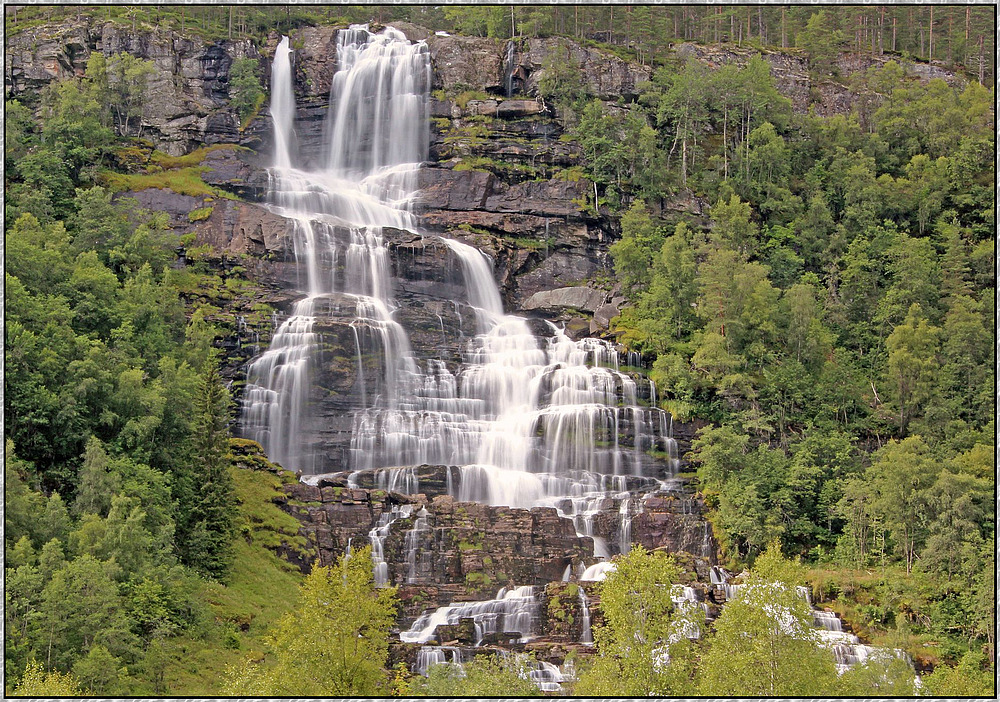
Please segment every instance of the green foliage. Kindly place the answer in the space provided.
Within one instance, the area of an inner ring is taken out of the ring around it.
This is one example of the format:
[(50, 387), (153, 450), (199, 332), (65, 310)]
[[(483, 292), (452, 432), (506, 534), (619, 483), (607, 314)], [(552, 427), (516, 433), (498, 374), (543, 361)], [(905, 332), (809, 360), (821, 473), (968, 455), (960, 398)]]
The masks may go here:
[(203, 208), (198, 208), (190, 212), (188, 216), (189, 219), (192, 223), (205, 220), (209, 218), (213, 211), (214, 207), (207, 207)]
[[(993, 213), (993, 165), (979, 157), (992, 151), (996, 129), (982, 86), (912, 80), (896, 61), (843, 81), (857, 100), (852, 116), (792, 115), (761, 59), (710, 69), (694, 61), (654, 68), (653, 79), (627, 111), (592, 102), (575, 130), (602, 202), (622, 209), (622, 239), (611, 248), (618, 279), (630, 301), (612, 327), (620, 343), (653, 356), (651, 374), (663, 406), (679, 417), (698, 418), (720, 425), (700, 432), (691, 454), (717, 539), (732, 564), (752, 563), (775, 538), (787, 552), (847, 567), (902, 574), (861, 595), (846, 581), (843, 605), (857, 624), (921, 657), (929, 646), (951, 663), (968, 644), (991, 646), (990, 587), (984, 568), (995, 540), (994, 520), (983, 499), (989, 490), (995, 396), (990, 340), (995, 335)], [(827, 80), (842, 46), (844, 26), (834, 8), (803, 8), (788, 27), (808, 53), (814, 79)], [(644, 115), (658, 156), (632, 170), (618, 165), (616, 122), (626, 114)], [(844, 679), (845, 694), (908, 694), (912, 682), (899, 662), (887, 659)], [(693, 193), (715, 203), (708, 221), (692, 214), (679, 224), (670, 197), (687, 198)], [(655, 241), (642, 231), (675, 233)], [(642, 170), (655, 168), (658, 185)]]
[(246, 125), (249, 121), (259, 110), (265, 99), (266, 95), (257, 75), (258, 62), (249, 58), (239, 58), (234, 60), (230, 68), (229, 79), (229, 88), (230, 104), (236, 111), (242, 126)]
[(661, 155), (655, 144), (656, 132), (648, 123), (646, 116), (638, 109), (608, 111), (600, 100), (593, 100), (584, 107), (574, 133), (582, 148), (587, 161), (588, 178), (604, 186), (604, 195), (608, 204), (616, 208), (628, 203), (628, 193), (658, 192), (656, 183), (657, 163)]
[(622, 238), (608, 248), (615, 260), (615, 271), (622, 283), (629, 288), (637, 286), (647, 287), (650, 283), (653, 254), (658, 251), (663, 241), (663, 234), (656, 227), (649, 215), (648, 209), (642, 200), (636, 200), (621, 218)]
[(662, 552), (649, 553), (637, 545), (628, 554), (615, 557), (616, 568), (601, 585), (601, 606), (604, 616), (604, 624), (593, 629), (599, 657), (582, 675), (574, 690), (575, 695), (625, 694), (629, 696), (684, 695), (693, 692), (692, 680), (694, 668), (693, 646), (687, 635), (703, 626), (703, 611), (697, 607), (679, 611), (671, 598), (673, 585), (679, 579), (679, 570), (671, 557)]
[(820, 10), (810, 16), (803, 31), (796, 38), (797, 45), (805, 49), (809, 55), (809, 65), (814, 74), (819, 76), (828, 75), (836, 70), (836, 64), (842, 39), (842, 34), (831, 25), (831, 19), (827, 12)]
[(40, 662), (33, 660), (30, 661), (13, 692), (14, 696), (25, 697), (54, 698), (83, 696), (88, 693), (73, 676), (55, 671), (46, 672)]
[(355, 696), (376, 695), (387, 690), (389, 680), (386, 665), (389, 630), (394, 621), (396, 606), (395, 588), (374, 588), (370, 550), (366, 546), (350, 556), (342, 556), (336, 566), (314, 568), (303, 584), (297, 606), (277, 623), (269, 636), (273, 652), (273, 664), (265, 668), (247, 662), (228, 671), (223, 688), (224, 694), (242, 696), (304, 695), (309, 696)]
[(728, 602), (715, 624), (715, 634), (708, 643), (708, 651), (703, 658), (700, 673), (701, 694), (722, 695), (801, 696), (824, 694), (833, 689), (837, 678), (832, 652), (820, 646), (812, 633), (812, 619), (808, 604), (796, 591), (800, 575), (794, 565), (783, 559), (777, 546), (773, 545), (757, 561), (734, 600)]
[(915, 302), (910, 308), (905, 321), (894, 329), (886, 341), (888, 352), (888, 371), (891, 393), (897, 404), (900, 430), (904, 434), (911, 419), (931, 396), (937, 378), (939, 366), (937, 356), (939, 329), (923, 318), (920, 306)]
[(937, 697), (992, 697), (995, 693), (995, 676), (990, 670), (983, 667), (984, 657), (981, 653), (969, 652), (963, 656), (959, 664), (955, 666), (940, 666), (922, 680), (924, 687), (930, 695)]
[(229, 394), (221, 384), (215, 366), (211, 366), (203, 381), (197, 405), (190, 462), (180, 477), (177, 493), (182, 505), (178, 527), (179, 549), (182, 561), (210, 577), (224, 581), (230, 571), (233, 555), (231, 541), (234, 535), (234, 499), (232, 481), (229, 473), (228, 448)]
[(205, 183), (200, 174), (206, 167), (195, 166), (148, 174), (131, 174), (109, 173), (105, 174), (105, 178), (110, 188), (116, 191), (139, 191), (151, 188), (166, 189), (184, 195), (195, 197), (204, 196), (233, 198)]
[(496, 38), (504, 38), (512, 36), (511, 16), (505, 7), (473, 6), (443, 7), (444, 18), (453, 25), (456, 30), (464, 34)]
[(554, 105), (561, 120), (565, 126), (571, 126), (576, 123), (579, 114), (586, 102), (588, 95), (587, 87), (583, 80), (582, 72), (579, 63), (568, 44), (560, 42), (555, 49), (546, 54), (538, 84), (539, 94)]
[(504, 657), (481, 655), (459, 668), (450, 664), (437, 664), (429, 667), (426, 678), (416, 678), (410, 685), (410, 692), (415, 695), (430, 697), (467, 697), (471, 698), (508, 696), (533, 697), (538, 696), (538, 689), (529, 678), (532, 662), (524, 656)]

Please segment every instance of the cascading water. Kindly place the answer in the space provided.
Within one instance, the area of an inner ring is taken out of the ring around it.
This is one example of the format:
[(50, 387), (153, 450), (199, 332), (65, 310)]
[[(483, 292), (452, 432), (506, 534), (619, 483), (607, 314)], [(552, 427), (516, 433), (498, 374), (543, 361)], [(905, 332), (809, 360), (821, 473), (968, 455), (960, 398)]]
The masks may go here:
[(593, 645), (593, 640), (589, 602), (583, 587), (579, 587), (578, 591), (579, 596), (582, 620), (581, 627), (581, 635), (580, 642), (585, 645)]
[[(413, 495), (420, 488), (413, 465), (448, 465), (448, 490), (456, 499), (521, 508), (549, 505), (574, 522), (578, 534), (594, 538), (594, 556), (605, 559), (629, 549), (631, 516), (642, 508), (640, 498), (676, 471), (676, 446), (670, 435), (670, 417), (656, 407), (654, 387), (633, 370), (621, 371), (615, 347), (600, 339), (572, 340), (556, 325), (505, 314), (489, 257), (459, 241), (443, 239), (464, 284), (464, 298), (453, 302), (455, 311), (471, 310), (476, 334), (465, 337), (462, 363), (414, 355), (406, 329), (395, 317), (390, 255), (383, 233), (391, 227), (428, 240), (440, 237), (420, 233), (411, 206), (418, 196), (416, 175), (428, 151), (429, 54), (423, 41), (412, 44), (392, 27), (374, 35), (361, 26), (337, 33), (337, 69), (332, 81), (321, 168), (306, 171), (299, 165), (292, 84), (294, 53), (285, 37), (276, 51), (272, 73), (271, 114), (276, 135), (268, 201), (272, 211), (287, 218), (303, 296), (276, 330), (269, 348), (250, 365), (244, 398), (243, 432), (261, 443), (272, 460), (311, 476), (335, 465), (341, 471), (375, 471), (376, 486)], [(322, 357), (323, 333), (330, 319), (348, 320), (358, 374), (348, 415), (352, 435), (343, 466), (324, 454), (315, 427), (315, 381)], [(523, 589), (502, 592), (495, 601), (457, 605), (426, 614), (402, 637), (404, 641), (429, 641), (435, 627), (457, 616), (479, 616), (481, 636), (499, 625), (530, 637), (534, 597)], [(386, 511), (370, 533), (377, 584), (388, 584), (393, 578), (382, 547), (393, 525), (409, 514), (398, 508)], [(406, 536), (406, 580), (420, 578), (419, 546), (427, 531), (427, 511), (421, 511)], [(617, 514), (618, 533), (594, 534), (594, 518), (601, 510)], [(610, 565), (606, 562), (586, 574), (590, 580), (604, 577)], [(376, 359), (378, 373), (363, 372)]]
[(462, 618), (469, 618), (473, 620), (477, 646), (487, 634), (503, 632), (518, 633), (524, 641), (533, 635), (538, 615), (538, 603), (532, 586), (523, 586), (508, 590), (504, 588), (499, 591), (494, 599), (474, 602), (454, 603), (423, 614), (414, 623), (408, 631), (401, 633), (400, 640), (409, 643), (424, 643), (432, 639), (438, 626), (457, 624)]
[(360, 358), (363, 350), (380, 349), (383, 357), (383, 380), (377, 388), (362, 388), (361, 395), (373, 404), (394, 407), (418, 373), (405, 331), (392, 317), (389, 255), (381, 234), (384, 227), (413, 230), (415, 224), (409, 208), (416, 191), (416, 173), (428, 147), (426, 93), (429, 82), (429, 61), (425, 44), (412, 45), (395, 29), (375, 36), (359, 26), (338, 33), (338, 70), (333, 79), (328, 134), (329, 152), (323, 170), (307, 172), (294, 166), (294, 100), (292, 88), (292, 53), (286, 36), (277, 48), (273, 65), (271, 114), (275, 133), (274, 165), (269, 172), (269, 204), (272, 210), (288, 219), (304, 297), (295, 304), (292, 315), (276, 329), (270, 348), (249, 366), (243, 413), (243, 433), (260, 442), (272, 460), (304, 473), (316, 473), (314, 439), (303, 428), (311, 387), (311, 370), (320, 336), (314, 331), (318, 316), (351, 307)]

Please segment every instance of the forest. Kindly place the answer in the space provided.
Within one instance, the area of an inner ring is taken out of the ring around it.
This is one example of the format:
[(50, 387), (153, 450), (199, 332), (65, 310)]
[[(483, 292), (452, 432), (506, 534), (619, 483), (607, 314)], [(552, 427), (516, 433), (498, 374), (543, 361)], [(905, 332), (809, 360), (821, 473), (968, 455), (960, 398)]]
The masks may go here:
[[(615, 341), (641, 354), (666, 411), (702, 425), (688, 458), (726, 565), (748, 571), (746, 597), (728, 606), (703, 638), (693, 642), (667, 593), (678, 566), (662, 553), (633, 549), (602, 585), (603, 626), (595, 632), (597, 654), (581, 668), (573, 695), (993, 695), (995, 669), (995, 140), (994, 9), (978, 6), (399, 6), (100, 6), (6, 7), (7, 35), (87, 13), (127, 26), (142, 22), (212, 39), (252, 39), (310, 24), (408, 21), (435, 30), (485, 37), (546, 36), (589, 43), (653, 70), (633, 101), (612, 106), (590, 94), (569, 54), (551, 58), (538, 91), (582, 153), (593, 194), (582, 206), (620, 223), (608, 276), (629, 302), (611, 329)], [(153, 65), (126, 53), (105, 57), (95, 51), (84, 75), (54, 83), (34, 98), (5, 101), (5, 675), (8, 694), (27, 696), (233, 695), (238, 696), (533, 696), (521, 660), (476, 659), (461, 676), (442, 665), (425, 678), (386, 663), (397, 604), (395, 588), (375, 588), (367, 551), (305, 575), (268, 549), (279, 541), (296, 543), (297, 523), (270, 499), (294, 475), (268, 469), (258, 447), (232, 436), (236, 410), (219, 372), (219, 331), (195, 290), (231, 293), (238, 284), (199, 260), (177, 266), (178, 241), (166, 215), (116, 195), (142, 137), (143, 96)], [(794, 113), (761, 58), (714, 68), (671, 51), (681, 41), (805, 52), (815, 81), (836, 81), (860, 96), (849, 116)], [(830, 657), (794, 633), (811, 619), (795, 587), (804, 584), (873, 642), (919, 655), (934, 669), (914, 688), (913, 669), (898, 658), (876, 658), (839, 676)], [(230, 100), (243, 120), (258, 114), (267, 94), (250, 61), (234, 64)], [(864, 72), (839, 75), (832, 59), (842, 51), (888, 55), (892, 60)], [(929, 60), (945, 65), (963, 80), (913, 81), (904, 67)], [(178, 158), (156, 154), (161, 164), (221, 198)], [(759, 612), (782, 607), (790, 627), (775, 630)], [(709, 203), (700, 215), (674, 206), (684, 196)]]

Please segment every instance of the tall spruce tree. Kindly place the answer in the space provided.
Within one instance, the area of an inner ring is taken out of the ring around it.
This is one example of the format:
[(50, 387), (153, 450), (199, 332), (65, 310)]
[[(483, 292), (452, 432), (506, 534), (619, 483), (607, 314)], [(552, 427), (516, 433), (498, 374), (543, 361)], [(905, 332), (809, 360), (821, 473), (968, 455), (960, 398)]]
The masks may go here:
[(229, 394), (221, 383), (216, 366), (212, 365), (205, 375), (197, 403), (197, 415), (192, 438), (190, 459), (179, 477), (177, 494), (179, 502), (178, 548), (183, 562), (210, 578), (224, 581), (231, 565), (233, 550), (235, 495), (229, 470), (228, 445)]

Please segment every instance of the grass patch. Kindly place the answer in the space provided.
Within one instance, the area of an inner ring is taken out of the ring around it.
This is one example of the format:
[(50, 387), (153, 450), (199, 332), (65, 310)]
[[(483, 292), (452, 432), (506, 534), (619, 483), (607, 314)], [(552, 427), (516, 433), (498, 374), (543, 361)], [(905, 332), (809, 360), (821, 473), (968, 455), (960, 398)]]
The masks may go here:
[(208, 167), (198, 166), (165, 171), (149, 174), (126, 174), (106, 172), (104, 178), (108, 186), (116, 192), (125, 191), (139, 191), (151, 188), (166, 189), (182, 195), (187, 195), (195, 197), (204, 196), (237, 199), (232, 195), (218, 190), (204, 182), (200, 175)]
[(570, 168), (559, 169), (553, 173), (552, 178), (553, 180), (557, 180), (573, 182), (577, 182), (586, 179), (586, 175), (583, 168), (579, 166), (574, 166)]
[[(234, 200), (238, 199), (235, 195), (209, 185), (203, 179), (201, 174), (211, 168), (200, 164), (210, 152), (222, 150), (233, 150), (244, 148), (230, 144), (219, 144), (203, 147), (182, 156), (171, 156), (138, 144), (133, 144), (116, 150), (118, 161), (127, 170), (138, 170), (144, 168), (145, 173), (125, 173), (106, 171), (102, 173), (102, 179), (107, 186), (116, 192), (127, 191), (139, 191), (151, 188), (165, 189), (184, 195), (195, 197), (217, 197)], [(202, 211), (197, 209), (192, 215)], [(201, 218), (206, 218), (210, 212)]]
[(152, 163), (159, 166), (165, 170), (183, 168), (196, 166), (202, 162), (209, 153), (222, 150), (236, 150), (244, 148), (234, 144), (213, 144), (215, 145), (205, 146), (182, 156), (171, 156), (155, 150), (151, 155), (150, 159)]
[(462, 110), (464, 111), (469, 102), (475, 100), (479, 100), (484, 101), (493, 99), (493, 97), (482, 91), (468, 90), (458, 94), (454, 99), (454, 103)]
[(498, 161), (487, 157), (473, 156), (466, 156), (452, 170), (459, 171), (465, 171), (472, 170), (490, 172), (500, 177), (509, 176), (520, 176), (524, 179), (536, 178), (538, 169), (522, 164), (512, 162)]
[[(235, 557), (230, 577), (225, 584), (198, 580), (193, 596), (201, 612), (200, 620), (183, 635), (164, 640), (161, 655), (162, 667), (149, 673), (160, 678), (159, 688), (171, 696), (186, 697), (218, 696), (226, 668), (252, 656), (259, 659), (267, 647), (262, 638), (276, 621), (297, 603), (299, 585), (305, 580), (299, 569), (276, 555), (269, 549), (284, 542), (292, 546), (305, 541), (297, 536), (299, 522), (275, 505), (273, 498), (283, 495), (279, 488), (283, 479), (274, 473), (233, 466), (231, 473), (238, 502), (237, 535), (234, 543)], [(238, 444), (233, 446), (236, 462), (243, 462), (255, 453)]]
[(199, 208), (191, 211), (188, 215), (188, 219), (192, 223), (205, 220), (209, 218), (214, 210), (214, 207), (207, 207), (203, 208)]
[(538, 251), (551, 248), (555, 243), (553, 236), (546, 240), (540, 240), (523, 237), (517, 237), (511, 238), (505, 237), (505, 241), (511, 242), (516, 246), (521, 249)]
[[(308, 547), (305, 538), (298, 534), (300, 522), (276, 506), (274, 499), (285, 497), (281, 489), (282, 479), (273, 473), (244, 468), (233, 468), (232, 474), (236, 495), (241, 507), (241, 518), (236, 528), (252, 543), (270, 549), (276, 549), (286, 545), (308, 560), (312, 560), (316, 556)], [(288, 569), (298, 571), (294, 566), (282, 560), (282, 564)], [(246, 462), (245, 457), (238, 460)]]

